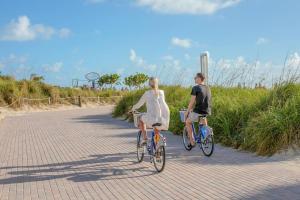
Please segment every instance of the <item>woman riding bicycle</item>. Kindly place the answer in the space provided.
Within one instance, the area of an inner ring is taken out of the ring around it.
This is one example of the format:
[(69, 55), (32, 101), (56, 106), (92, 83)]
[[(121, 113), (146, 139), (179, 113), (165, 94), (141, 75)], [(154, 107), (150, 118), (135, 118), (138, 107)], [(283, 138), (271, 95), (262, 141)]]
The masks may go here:
[(153, 77), (152, 76), (149, 80), (149, 85), (151, 89), (145, 92), (136, 105), (134, 105), (132, 109), (133, 111), (138, 109), (144, 105), (146, 103), (147, 112), (142, 115), (140, 121), (139, 127), (142, 132), (144, 141), (143, 140), (143, 144), (147, 143), (147, 133), (146, 131), (147, 127), (151, 127), (155, 124), (160, 124), (162, 125), (156, 128), (158, 128), (162, 130), (168, 130), (170, 117), (170, 112), (168, 106), (165, 101), (165, 97), (164, 92), (163, 90), (159, 90), (158, 85), (158, 79)]

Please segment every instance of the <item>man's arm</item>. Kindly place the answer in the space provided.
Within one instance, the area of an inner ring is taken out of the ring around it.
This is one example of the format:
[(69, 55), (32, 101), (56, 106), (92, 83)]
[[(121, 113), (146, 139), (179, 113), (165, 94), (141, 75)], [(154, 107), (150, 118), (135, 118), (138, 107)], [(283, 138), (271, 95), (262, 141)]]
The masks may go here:
[(211, 111), (212, 101), (211, 91), (209, 87), (208, 88), (207, 93), (208, 91), (207, 95), (208, 101), (208, 110), (210, 115), (211, 115)]
[(191, 97), (188, 107), (187, 113), (191, 112), (193, 109), (194, 105), (196, 101), (197, 90), (195, 86), (192, 88), (191, 95)]
[(192, 111), (195, 104), (196, 98), (196, 96), (192, 95), (191, 94), (191, 98), (189, 103), (187, 112), (191, 112)]

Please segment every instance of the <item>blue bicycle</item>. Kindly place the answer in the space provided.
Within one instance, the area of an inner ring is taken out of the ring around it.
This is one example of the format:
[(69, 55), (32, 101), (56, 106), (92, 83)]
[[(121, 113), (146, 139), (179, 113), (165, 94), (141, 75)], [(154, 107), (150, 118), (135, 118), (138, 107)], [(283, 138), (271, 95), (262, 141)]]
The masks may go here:
[[(161, 125), (161, 123), (156, 123), (152, 125), (153, 129), (151, 133), (151, 139), (147, 141), (147, 144), (143, 143), (143, 139), (142, 132), (140, 131), (138, 132), (137, 139), (137, 156), (138, 162), (142, 162), (144, 158), (145, 153), (147, 152), (150, 157), (150, 162), (155, 164), (154, 165), (154, 166), (157, 171), (158, 172), (162, 172), (164, 169), (166, 160), (165, 156), (166, 156), (165, 150), (166, 142), (166, 138), (162, 135), (158, 129)], [(140, 118), (142, 114), (136, 111), (133, 112), (135, 126), (137, 127), (139, 123)]]
[[(202, 121), (206, 119), (206, 116), (201, 116), (199, 117), (198, 126), (198, 132), (196, 132), (195, 128), (196, 128), (194, 124), (192, 124), (193, 136), (196, 142), (202, 150), (203, 154), (208, 157), (212, 155), (214, 150), (214, 144), (213, 131), (210, 127), (203, 124)], [(183, 143), (186, 150), (190, 151), (193, 147), (191, 146), (189, 137), (188, 132), (186, 127), (184, 127), (183, 133), (182, 138), (183, 136)], [(181, 110), (180, 113), (180, 117), (182, 122), (185, 122), (184, 115), (184, 113), (187, 111), (185, 110)]]

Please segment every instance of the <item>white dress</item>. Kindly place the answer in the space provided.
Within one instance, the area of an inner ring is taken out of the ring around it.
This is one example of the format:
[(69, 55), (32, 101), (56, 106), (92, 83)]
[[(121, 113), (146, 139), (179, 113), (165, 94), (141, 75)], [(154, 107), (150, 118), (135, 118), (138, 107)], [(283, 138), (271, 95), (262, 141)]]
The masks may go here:
[(153, 124), (158, 123), (162, 123), (162, 126), (159, 128), (163, 130), (168, 130), (169, 127), (170, 113), (168, 106), (165, 101), (165, 97), (164, 92), (163, 90), (159, 90), (159, 95), (156, 95), (154, 90), (147, 90), (143, 95), (137, 104), (133, 106), (133, 110), (137, 110), (138, 109), (146, 103), (147, 112), (143, 114), (141, 120), (146, 124), (148, 128), (151, 128)]

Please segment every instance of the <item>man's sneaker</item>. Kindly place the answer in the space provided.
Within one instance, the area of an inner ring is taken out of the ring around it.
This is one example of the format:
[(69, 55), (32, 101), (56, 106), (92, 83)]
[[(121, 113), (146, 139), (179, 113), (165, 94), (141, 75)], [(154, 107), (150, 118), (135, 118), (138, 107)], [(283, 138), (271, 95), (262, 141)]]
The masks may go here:
[(193, 148), (196, 146), (196, 143), (193, 144), (195, 145), (189, 144), (188, 147), (192, 149)]

